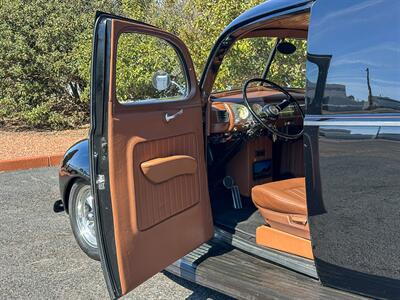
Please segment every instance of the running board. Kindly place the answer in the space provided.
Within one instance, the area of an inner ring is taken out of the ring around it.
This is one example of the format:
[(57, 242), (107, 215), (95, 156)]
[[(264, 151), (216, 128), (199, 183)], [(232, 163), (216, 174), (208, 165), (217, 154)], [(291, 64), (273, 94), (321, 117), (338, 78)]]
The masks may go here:
[(270, 263), (245, 253), (217, 239), (213, 239), (208, 243), (204, 244), (173, 264), (167, 267), (166, 271), (190, 281), (223, 293), (238, 299), (364, 299), (362, 297), (323, 286), (316, 280)]

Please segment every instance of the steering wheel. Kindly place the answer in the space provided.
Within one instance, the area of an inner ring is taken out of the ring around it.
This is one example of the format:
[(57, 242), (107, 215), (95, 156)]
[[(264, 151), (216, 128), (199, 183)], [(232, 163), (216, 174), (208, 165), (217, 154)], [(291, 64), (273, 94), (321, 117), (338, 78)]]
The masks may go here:
[[(293, 104), (300, 113), (302, 120), (304, 120), (304, 113), (296, 99), (286, 90), (284, 88), (273, 82), (265, 79), (259, 78), (254, 78), (245, 82), (243, 89), (243, 98), (246, 105), (252, 115), (253, 115), (254, 119), (271, 133), (282, 138), (287, 139), (293, 140), (297, 139), (303, 135), (303, 129), (299, 132), (295, 134), (290, 134), (284, 133), (276, 129), (271, 122), (276, 122), (278, 119), (281, 112), (291, 104)], [(259, 113), (256, 113), (250, 104), (247, 95), (247, 91), (249, 84), (254, 82), (259, 82), (263, 84), (268, 84), (274, 89), (279, 91), (288, 97), (278, 104), (269, 104), (265, 105)]]

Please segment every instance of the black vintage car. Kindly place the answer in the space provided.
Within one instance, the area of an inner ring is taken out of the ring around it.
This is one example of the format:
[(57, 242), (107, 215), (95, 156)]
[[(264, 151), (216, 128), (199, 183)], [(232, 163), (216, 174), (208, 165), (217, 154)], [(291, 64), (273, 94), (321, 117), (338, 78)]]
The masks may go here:
[[(99, 13), (95, 25), (92, 64), (91, 119), (90, 138), (71, 147), (65, 155), (60, 172), (60, 188), (65, 209), (69, 213), (74, 234), (81, 248), (92, 258), (100, 259), (111, 298), (121, 297), (162, 269), (232, 296), (245, 299), (266, 298), (302, 299), (374, 297), (400, 299), (400, 2), (391, 0), (339, 1), (270, 0), (242, 14), (224, 30), (214, 46), (198, 83), (189, 53), (182, 41), (173, 35), (150, 25), (116, 16)], [(130, 45), (134, 48), (144, 44), (126, 58), (119, 49)]]

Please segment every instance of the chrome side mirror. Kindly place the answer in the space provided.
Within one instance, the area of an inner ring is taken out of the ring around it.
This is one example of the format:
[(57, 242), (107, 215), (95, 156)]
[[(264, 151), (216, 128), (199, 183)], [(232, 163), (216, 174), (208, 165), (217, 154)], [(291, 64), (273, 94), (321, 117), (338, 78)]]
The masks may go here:
[(170, 75), (166, 72), (162, 71), (158, 71), (153, 75), (152, 80), (152, 84), (155, 89), (160, 92), (163, 91), (167, 90), (171, 85), (171, 79)]

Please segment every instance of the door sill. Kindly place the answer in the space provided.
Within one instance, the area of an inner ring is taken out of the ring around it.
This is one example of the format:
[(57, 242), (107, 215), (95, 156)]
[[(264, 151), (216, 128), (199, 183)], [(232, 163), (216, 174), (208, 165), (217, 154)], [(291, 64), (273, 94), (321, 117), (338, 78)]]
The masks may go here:
[(315, 279), (319, 279), (316, 270), (315, 264), (313, 260), (308, 259), (294, 255), (275, 250), (260, 246), (250, 240), (243, 237), (239, 234), (235, 233), (233, 234), (218, 227), (214, 227), (214, 237), (228, 244), (246, 252), (253, 255), (269, 261), (282, 266), (289, 269), (311, 277)]

